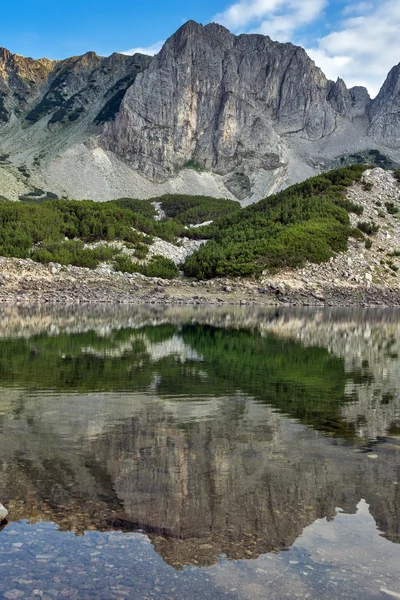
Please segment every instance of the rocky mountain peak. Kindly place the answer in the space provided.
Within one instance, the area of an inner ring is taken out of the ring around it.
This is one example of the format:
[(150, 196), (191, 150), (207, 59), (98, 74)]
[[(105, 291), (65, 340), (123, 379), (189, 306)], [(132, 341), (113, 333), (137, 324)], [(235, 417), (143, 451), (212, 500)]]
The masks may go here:
[(320, 139), (335, 130), (335, 109), (326, 98), (328, 83), (325, 77), (301, 47), (271, 41), (268, 37), (257, 35), (235, 36), (223, 27), (213, 23), (204, 27), (190, 20), (172, 36), (148, 69), (127, 92), (121, 105), (121, 109), (114, 123), (106, 127), (101, 143), (151, 179), (165, 180), (190, 161), (202, 168), (224, 175), (236, 169), (245, 172), (254, 169), (277, 169), (281, 160), (279, 135), (296, 133), (308, 140)]
[[(92, 52), (60, 61), (32, 60), (0, 48), (0, 155), (9, 154), (15, 165), (35, 168), (40, 163), (43, 167), (37, 187), (48, 185), (63, 194), (104, 199), (121, 195), (154, 195), (157, 190), (235, 197), (250, 202), (261, 198), (287, 184), (296, 182), (322, 170), (376, 153), (391, 168), (400, 163), (400, 65), (392, 69), (378, 97), (373, 101), (365, 88), (358, 86), (348, 89), (343, 80), (329, 81), (303, 48), (258, 34), (234, 35), (221, 25), (213, 23), (204, 26), (194, 21), (189, 21), (168, 39), (157, 56), (113, 54), (103, 58)], [(85, 173), (77, 189), (66, 172), (81, 168)]]

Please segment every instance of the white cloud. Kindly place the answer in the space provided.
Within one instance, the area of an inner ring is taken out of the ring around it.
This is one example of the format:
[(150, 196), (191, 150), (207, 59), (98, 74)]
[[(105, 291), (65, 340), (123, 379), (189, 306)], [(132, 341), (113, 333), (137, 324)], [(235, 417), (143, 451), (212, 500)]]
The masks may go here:
[(165, 42), (163, 41), (159, 41), (147, 47), (139, 47), (135, 48), (125, 51), (119, 52), (122, 54), (130, 55), (134, 55), (136, 53), (144, 54), (147, 55), (152, 56), (158, 53), (161, 49)]
[(285, 41), (291, 38), (296, 30), (303, 26), (311, 23), (318, 18), (327, 4), (327, 0), (273, 0), (240, 0), (215, 16), (214, 20), (236, 32), (250, 31), (264, 34), (281, 41)]
[(352, 4), (354, 3), (349, 4), (343, 9), (342, 14), (344, 16), (354, 15), (359, 14), (363, 14), (370, 10), (374, 9), (374, 5), (370, 2), (359, 2), (359, 3)]
[(371, 9), (369, 4), (365, 5), (363, 14), (344, 20), (337, 24), (334, 31), (319, 39), (315, 45), (307, 50), (313, 59), (331, 79), (339, 76), (344, 79), (348, 86), (363, 85), (369, 89), (371, 95), (375, 96), (379, 90), (390, 69), (400, 61), (400, 3), (396, 0), (377, 0)]

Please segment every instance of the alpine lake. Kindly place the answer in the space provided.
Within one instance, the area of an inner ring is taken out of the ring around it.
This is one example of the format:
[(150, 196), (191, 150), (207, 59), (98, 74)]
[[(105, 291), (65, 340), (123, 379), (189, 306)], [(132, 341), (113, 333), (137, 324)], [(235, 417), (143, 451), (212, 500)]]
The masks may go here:
[(10, 513), (0, 527), (0, 599), (52, 599), (269, 600), (375, 600), (400, 597), (400, 311), (387, 309), (329, 310), (233, 307), (59, 306), (0, 307), (0, 501)]

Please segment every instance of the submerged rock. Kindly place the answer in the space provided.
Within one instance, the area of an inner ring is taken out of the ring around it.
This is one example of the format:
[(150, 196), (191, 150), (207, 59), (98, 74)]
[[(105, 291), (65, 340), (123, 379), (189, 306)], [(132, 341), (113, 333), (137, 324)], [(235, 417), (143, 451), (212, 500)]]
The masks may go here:
[(381, 588), (381, 593), (385, 598), (400, 599), (400, 593), (389, 590), (385, 588)]
[(0, 503), (0, 524), (6, 518), (8, 514), (8, 510)]

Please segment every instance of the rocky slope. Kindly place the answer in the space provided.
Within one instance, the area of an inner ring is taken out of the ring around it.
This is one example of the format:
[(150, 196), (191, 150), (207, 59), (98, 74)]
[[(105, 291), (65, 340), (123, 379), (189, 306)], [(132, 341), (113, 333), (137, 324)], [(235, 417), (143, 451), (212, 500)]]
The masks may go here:
[(302, 48), (273, 41), (268, 37), (259, 35), (234, 35), (216, 23), (203, 27), (190, 20), (170, 38), (156, 57), (113, 55), (104, 59), (92, 53), (58, 62), (28, 59), (0, 50), (0, 195), (16, 199), (23, 189), (37, 187), (63, 195), (104, 200), (122, 196), (149, 197), (168, 192), (199, 193), (216, 196), (235, 197), (247, 203), (264, 197), (273, 190), (304, 178), (346, 160), (358, 160), (355, 155), (376, 149), (386, 162), (400, 163), (400, 67), (393, 67), (376, 100), (371, 100), (366, 89), (359, 87), (348, 89), (343, 81), (330, 82)]

